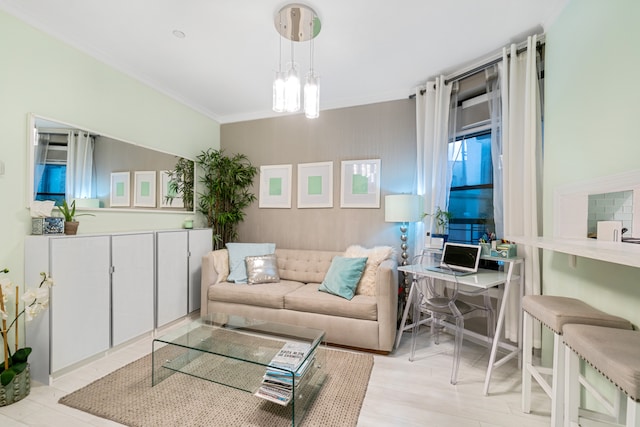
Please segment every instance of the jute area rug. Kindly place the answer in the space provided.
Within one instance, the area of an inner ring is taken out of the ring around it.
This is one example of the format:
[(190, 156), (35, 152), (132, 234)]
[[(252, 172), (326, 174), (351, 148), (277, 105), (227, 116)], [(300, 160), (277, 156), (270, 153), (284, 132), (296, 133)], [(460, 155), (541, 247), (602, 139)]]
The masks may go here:
[[(151, 388), (151, 355), (148, 355), (60, 399), (59, 403), (129, 426), (220, 426), (225, 427), (240, 426), (245, 427), (256, 426), (275, 427), (291, 425), (290, 409), (254, 396), (249, 393), (179, 373), (173, 375)], [(302, 427), (323, 426), (356, 426), (373, 365), (373, 355), (322, 348), (326, 353), (325, 361), (327, 376), (323, 385), (302, 422)]]

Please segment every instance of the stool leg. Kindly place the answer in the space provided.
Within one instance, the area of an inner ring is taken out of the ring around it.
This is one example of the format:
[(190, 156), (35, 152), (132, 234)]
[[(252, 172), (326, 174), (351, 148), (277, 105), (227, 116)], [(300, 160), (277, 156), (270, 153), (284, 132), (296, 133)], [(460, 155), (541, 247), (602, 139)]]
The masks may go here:
[(564, 412), (564, 403), (565, 359), (565, 346), (561, 336), (555, 332), (554, 335), (553, 366), (552, 387), (552, 393), (551, 398), (552, 402), (551, 413), (551, 425), (554, 426), (559, 427), (563, 425)]
[(532, 378), (530, 370), (532, 365), (532, 343), (533, 327), (532, 323), (533, 319), (529, 313), (524, 312), (523, 317), (523, 340), (522, 349), (523, 353), (522, 362), (522, 411), (525, 413), (530, 413), (531, 399), (531, 380)]
[(580, 360), (577, 355), (563, 344), (565, 351), (565, 405), (564, 414), (565, 426), (578, 425), (580, 401), (580, 387), (579, 378)]
[(640, 402), (637, 402), (630, 398), (627, 398), (626, 424), (626, 427), (640, 427)]

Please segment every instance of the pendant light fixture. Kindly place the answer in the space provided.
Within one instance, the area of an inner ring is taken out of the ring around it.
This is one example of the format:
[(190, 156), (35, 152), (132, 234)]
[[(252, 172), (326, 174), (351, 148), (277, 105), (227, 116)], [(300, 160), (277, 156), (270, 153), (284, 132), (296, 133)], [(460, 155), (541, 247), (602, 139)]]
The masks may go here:
[(282, 72), (282, 39), (280, 39), (279, 62), (273, 85), (273, 110), (277, 112), (299, 112), (301, 101), (301, 86), (298, 66), (294, 58), (294, 42), (304, 42), (309, 41), (310, 63), (310, 69), (306, 77), (304, 89), (304, 108), (306, 117), (315, 118), (319, 116), (319, 78), (314, 70), (314, 50), (313, 39), (319, 34), (321, 27), (320, 21), (314, 10), (304, 4), (291, 4), (283, 7), (275, 16), (274, 21), (276, 29), (283, 39), (290, 40), (291, 50), (291, 59), (288, 63), (286, 72)]

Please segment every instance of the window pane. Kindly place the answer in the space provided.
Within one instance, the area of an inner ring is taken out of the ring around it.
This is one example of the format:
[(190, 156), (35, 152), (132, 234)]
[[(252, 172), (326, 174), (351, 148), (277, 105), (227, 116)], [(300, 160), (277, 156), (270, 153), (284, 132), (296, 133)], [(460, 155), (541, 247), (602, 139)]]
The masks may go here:
[(465, 138), (449, 143), (449, 161), (453, 163), (453, 168), (452, 187), (471, 186), (487, 184), (492, 184), (491, 143), (491, 136), (490, 133), (469, 138)]

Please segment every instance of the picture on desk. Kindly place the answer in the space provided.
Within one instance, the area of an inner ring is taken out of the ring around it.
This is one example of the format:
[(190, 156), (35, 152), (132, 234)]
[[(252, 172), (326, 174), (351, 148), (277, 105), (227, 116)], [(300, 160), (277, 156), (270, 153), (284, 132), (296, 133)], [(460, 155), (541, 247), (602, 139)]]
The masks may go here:
[(429, 268), (430, 270), (452, 274), (472, 274), (477, 273), (481, 255), (481, 246), (477, 245), (457, 243), (446, 242), (444, 246), (441, 258), (440, 266)]

